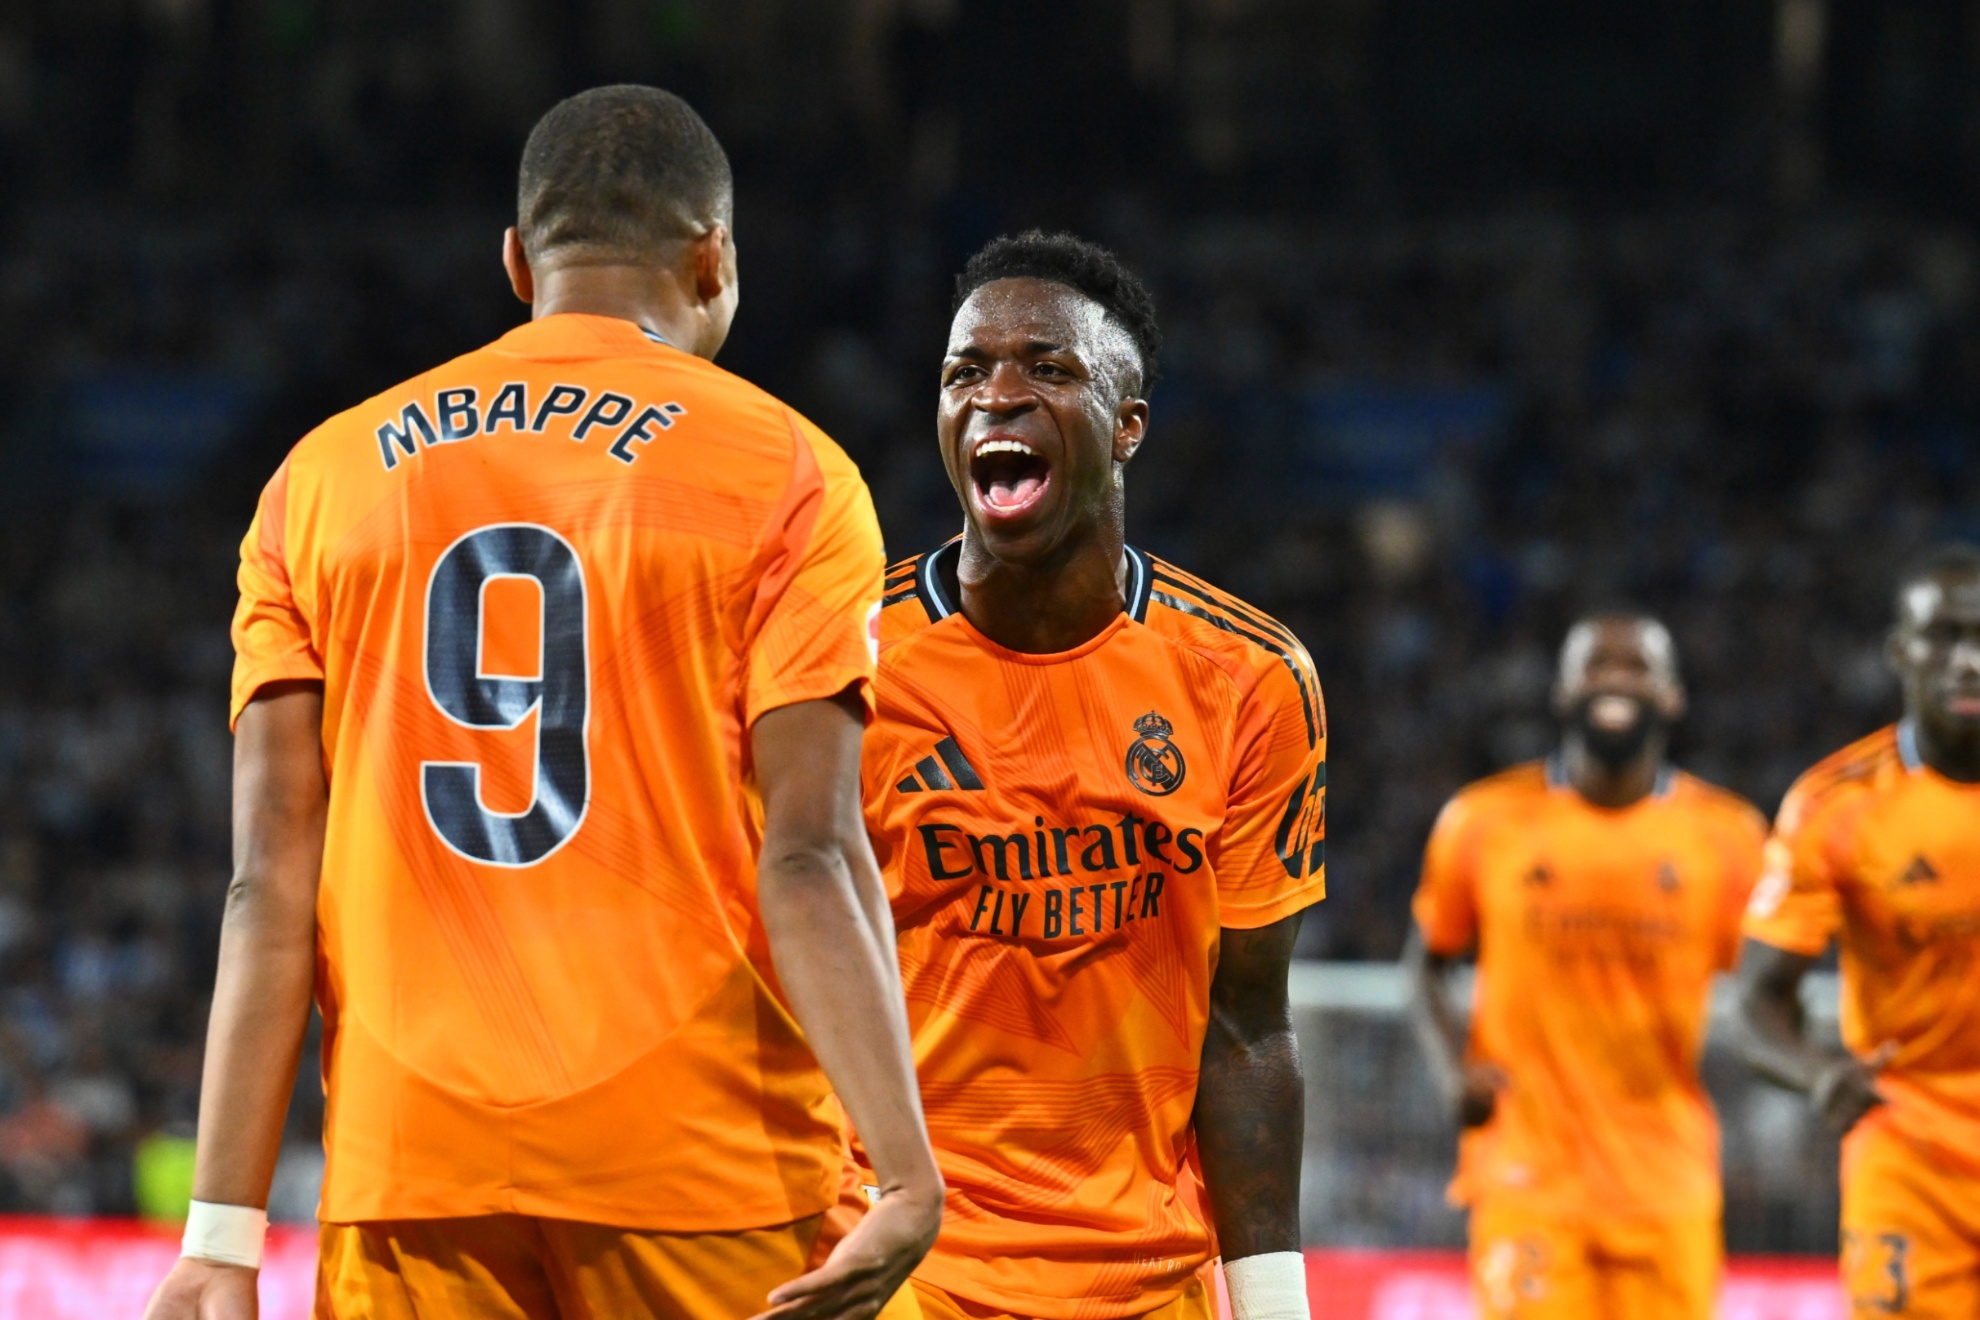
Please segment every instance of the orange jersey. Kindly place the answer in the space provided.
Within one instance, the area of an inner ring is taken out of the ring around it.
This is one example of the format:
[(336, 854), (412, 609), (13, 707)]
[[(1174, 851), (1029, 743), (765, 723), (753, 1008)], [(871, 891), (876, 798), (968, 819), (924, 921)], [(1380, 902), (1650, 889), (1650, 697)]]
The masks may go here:
[(754, 895), (757, 816), (745, 732), (765, 710), (866, 684), (884, 557), (869, 497), (852, 463), (825, 436), (758, 389), (617, 319), (562, 314), (536, 321), (333, 419), (301, 441), (270, 483), (242, 548), (233, 712), (275, 679), (321, 679), (330, 801), (318, 912), (329, 1153), (321, 1215), (329, 1222), (514, 1213), (680, 1233), (790, 1222), (830, 1205), (839, 1175), (842, 1115), (774, 984)]
[(1751, 938), (1804, 955), (1819, 955), (1833, 938), (1841, 938), (1842, 1028), (1846, 1045), (1863, 1056), (1892, 1041), (1898, 1052), (1877, 1078), (1897, 1129), (1906, 1136), (1980, 1168), (1980, 787), (1950, 781), (1920, 762), (1905, 725), (1884, 729), (1828, 758), (1797, 781), (1782, 803), (1763, 880), (1755, 892), (1745, 928)]
[(983, 637), (956, 608), (956, 542), (891, 570), (881, 623), (880, 706), (863, 762), (869, 826), (894, 899), (901, 967), (929, 1127), (950, 1192), (942, 1236), (918, 1277), (982, 1307), (1055, 1319), (1143, 1315), (1182, 1294), (1213, 1249), (1187, 1167), (1191, 1120), (1221, 928), (1258, 928), (1296, 913), (1324, 895), (1324, 709), (1308, 656), (1283, 626), (1161, 562), (1130, 549), (1130, 608), (1087, 644), (1057, 655), (1014, 653)]
[(1717, 1122), (1698, 1075), (1713, 975), (1735, 961), (1740, 911), (1760, 867), (1765, 821), (1748, 803), (1686, 774), (1666, 769), (1654, 793), (1626, 809), (1594, 807), (1547, 765), (1529, 763), (1463, 789), (1445, 808), (1433, 830), (1413, 911), (1430, 950), (1447, 955), (1478, 951), (1471, 1048), (1474, 1058), (1496, 1064), (1511, 1077), (1490, 1123), (1464, 1134), (1454, 1195), (1467, 1202), (1510, 1197), (1566, 1212), (1667, 1218), (1717, 1213), (1720, 1204)]

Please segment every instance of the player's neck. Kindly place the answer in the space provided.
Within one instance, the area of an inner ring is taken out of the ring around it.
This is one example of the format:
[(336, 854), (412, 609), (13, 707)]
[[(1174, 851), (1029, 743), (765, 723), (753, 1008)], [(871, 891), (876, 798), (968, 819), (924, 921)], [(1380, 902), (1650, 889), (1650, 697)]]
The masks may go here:
[(538, 276), (532, 307), (533, 320), (559, 314), (584, 314), (630, 321), (682, 351), (712, 359), (720, 340), (711, 345), (704, 342), (710, 337), (709, 316), (682, 288), (673, 270), (633, 265), (582, 265), (557, 268)]
[(1946, 779), (1968, 784), (1980, 783), (1980, 739), (1949, 738), (1935, 732), (1928, 721), (1914, 717), (1912, 721), (1919, 759), (1928, 767)]
[(1003, 647), (1023, 653), (1052, 654), (1076, 648), (1105, 631), (1125, 609), (1127, 564), (1122, 531), (1115, 527), (1034, 565), (998, 560), (967, 530), (956, 566), (961, 612), (976, 629)]
[(1594, 756), (1577, 738), (1571, 736), (1563, 741), (1560, 754), (1566, 782), (1584, 799), (1595, 806), (1612, 809), (1628, 808), (1655, 792), (1664, 764), (1665, 748), (1661, 739), (1654, 739), (1635, 756), (1619, 765), (1611, 765)]

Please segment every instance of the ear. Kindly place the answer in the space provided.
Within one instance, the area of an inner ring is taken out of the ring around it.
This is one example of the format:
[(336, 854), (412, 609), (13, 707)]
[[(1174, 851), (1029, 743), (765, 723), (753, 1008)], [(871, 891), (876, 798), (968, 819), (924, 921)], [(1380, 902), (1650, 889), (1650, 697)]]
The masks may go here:
[(688, 263), (698, 301), (704, 304), (715, 303), (735, 280), (734, 253), (731, 233), (726, 225), (718, 222), (691, 242)]
[(1667, 721), (1674, 723), (1682, 719), (1688, 707), (1688, 694), (1682, 683), (1675, 683), (1666, 689), (1658, 703), (1660, 711)]
[(1112, 455), (1114, 463), (1124, 465), (1134, 457), (1145, 437), (1149, 419), (1149, 408), (1146, 401), (1138, 398), (1127, 398), (1122, 401), (1116, 411)]
[(1901, 678), (1907, 673), (1906, 638), (1902, 628), (1894, 628), (1887, 634), (1884, 647), (1887, 662), (1892, 670)]
[(502, 261), (515, 295), (524, 303), (534, 305), (534, 277), (516, 227), (512, 226), (504, 231)]

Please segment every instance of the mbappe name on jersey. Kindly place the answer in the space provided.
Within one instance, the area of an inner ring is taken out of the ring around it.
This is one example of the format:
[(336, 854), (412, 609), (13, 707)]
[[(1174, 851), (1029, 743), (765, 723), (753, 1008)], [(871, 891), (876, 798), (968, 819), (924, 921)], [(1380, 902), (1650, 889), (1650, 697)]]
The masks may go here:
[[(1014, 939), (1054, 939), (1093, 936), (1120, 930), (1133, 922), (1161, 917), (1163, 892), (1169, 875), (1194, 873), (1204, 865), (1203, 831), (1193, 827), (1174, 832), (1166, 823), (1129, 811), (1113, 823), (1048, 825), (1042, 816), (1002, 834), (975, 834), (956, 824), (930, 821), (917, 825), (932, 880), (949, 883), (980, 876), (967, 929), (979, 935)], [(1110, 877), (1090, 883), (1013, 886), (1010, 881), (1031, 882), (1096, 875)]]
[(679, 402), (642, 405), (630, 396), (602, 390), (594, 398), (589, 388), (565, 383), (552, 383), (533, 404), (527, 382), (508, 382), (499, 387), (484, 404), (478, 387), (466, 386), (438, 389), (429, 406), (416, 399), (403, 403), (395, 417), (389, 417), (375, 429), (383, 465), (389, 471), (428, 448), (498, 433), (505, 425), (514, 434), (542, 434), (554, 423), (574, 442), (585, 443), (598, 431), (612, 457), (629, 466), (640, 456), (631, 446), (647, 444), (688, 412)]

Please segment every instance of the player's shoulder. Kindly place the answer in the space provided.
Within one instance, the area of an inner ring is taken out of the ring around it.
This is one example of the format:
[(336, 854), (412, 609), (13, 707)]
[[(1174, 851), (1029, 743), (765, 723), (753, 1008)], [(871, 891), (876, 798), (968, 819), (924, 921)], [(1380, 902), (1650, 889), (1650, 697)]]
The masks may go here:
[(1766, 818), (1758, 808), (1743, 796), (1687, 771), (1674, 771), (1676, 791), (1687, 807), (1709, 821), (1755, 836), (1764, 835), (1766, 828)]
[(1546, 761), (1533, 761), (1515, 764), (1465, 784), (1449, 800), (1445, 809), (1446, 814), (1469, 815), (1516, 805), (1523, 806), (1546, 799), (1553, 786), (1552, 776)]
[(1536, 804), (1546, 801), (1550, 787), (1550, 779), (1544, 761), (1517, 764), (1465, 784), (1446, 800), (1433, 823), (1433, 834), (1444, 840), (1466, 835), (1477, 829), (1488, 828), (1531, 812)]
[(944, 582), (938, 571), (943, 553), (960, 542), (953, 540), (931, 550), (891, 563), (885, 570), (879, 622), (879, 645), (883, 665), (899, 659), (897, 649), (955, 611), (951, 599), (954, 589), (953, 581)]
[(363, 470), (382, 469), (376, 432), (382, 425), (405, 424), (408, 410), (416, 410), (431, 431), (432, 398), (443, 383), (459, 379), (482, 364), (491, 346), (483, 346), (402, 380), (329, 416), (306, 434), (292, 447), (286, 465), (293, 469), (317, 472), (341, 465), (357, 465)]
[(1896, 725), (1884, 727), (1826, 757), (1797, 778), (1784, 796), (1778, 822), (1781, 830), (1790, 833), (1826, 813), (1863, 799), (1889, 774), (1904, 768), (1899, 729)]
[[(526, 323), (495, 340), (427, 369), (336, 413), (305, 436), (292, 453), (305, 466), (351, 465), (395, 469), (388, 434), (407, 458), (419, 447), (486, 434), (580, 427), (571, 437), (582, 440), (586, 429), (605, 437), (652, 414), (648, 428), (692, 435), (702, 470), (717, 458), (768, 461), (773, 482), (793, 466), (811, 466), (829, 484), (859, 478), (854, 462), (824, 431), (767, 390), (705, 359), (673, 348), (628, 322), (593, 316), (556, 317)], [(600, 418), (582, 411), (588, 397)], [(465, 426), (466, 434), (448, 434), (449, 426)]]
[(1301, 702), (1317, 735), (1324, 735), (1325, 722), (1321, 686), (1309, 653), (1291, 629), (1261, 609), (1162, 558), (1130, 547), (1130, 608), (1143, 623), (1165, 637), (1209, 657), (1248, 690)]
[(1137, 613), (1150, 627), (1226, 655), (1263, 673), (1290, 663), (1311, 678), (1314, 669), (1305, 648), (1289, 628), (1259, 608), (1160, 557), (1130, 547), (1130, 593), (1143, 596)]
[(754, 452), (780, 463), (788, 459), (800, 476), (808, 467), (817, 472), (828, 486), (860, 482), (859, 469), (843, 448), (821, 427), (775, 394), (707, 359), (657, 343), (649, 352), (614, 361), (614, 366), (652, 377), (652, 395), (680, 401), (682, 423), (704, 457), (720, 452)]

